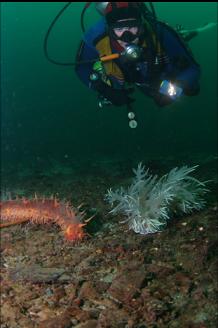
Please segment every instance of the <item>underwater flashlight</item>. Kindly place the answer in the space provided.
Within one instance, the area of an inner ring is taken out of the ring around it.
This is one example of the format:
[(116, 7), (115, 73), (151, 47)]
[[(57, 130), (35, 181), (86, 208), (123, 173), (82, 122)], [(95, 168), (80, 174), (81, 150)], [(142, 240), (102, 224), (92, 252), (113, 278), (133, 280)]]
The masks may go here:
[(162, 80), (159, 91), (160, 93), (168, 96), (173, 99), (175, 99), (181, 96), (182, 92), (183, 92), (182, 88), (179, 87), (166, 80), (164, 80), (163, 82)]

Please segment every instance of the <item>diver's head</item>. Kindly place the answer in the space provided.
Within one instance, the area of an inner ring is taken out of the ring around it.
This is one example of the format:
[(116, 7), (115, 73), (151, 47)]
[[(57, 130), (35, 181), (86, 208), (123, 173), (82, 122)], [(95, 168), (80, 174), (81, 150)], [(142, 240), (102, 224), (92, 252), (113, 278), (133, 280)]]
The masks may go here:
[(137, 3), (131, 2), (109, 2), (106, 8), (105, 12), (105, 16), (108, 27), (109, 33), (112, 38), (116, 40), (122, 45), (126, 45), (130, 43), (134, 43), (137, 44), (141, 35), (143, 30), (142, 23), (142, 19), (141, 12)]

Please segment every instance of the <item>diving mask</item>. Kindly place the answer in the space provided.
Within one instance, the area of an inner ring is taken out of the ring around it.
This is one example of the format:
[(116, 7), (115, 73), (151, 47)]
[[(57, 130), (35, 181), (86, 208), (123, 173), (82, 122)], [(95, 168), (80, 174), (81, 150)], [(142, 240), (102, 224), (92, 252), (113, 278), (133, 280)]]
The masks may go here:
[(111, 24), (109, 29), (110, 31), (111, 36), (116, 40), (119, 40), (125, 42), (130, 43), (134, 41), (138, 38), (139, 38), (142, 32), (142, 25), (140, 20), (132, 19), (134, 20), (127, 20), (119, 21), (113, 24)]

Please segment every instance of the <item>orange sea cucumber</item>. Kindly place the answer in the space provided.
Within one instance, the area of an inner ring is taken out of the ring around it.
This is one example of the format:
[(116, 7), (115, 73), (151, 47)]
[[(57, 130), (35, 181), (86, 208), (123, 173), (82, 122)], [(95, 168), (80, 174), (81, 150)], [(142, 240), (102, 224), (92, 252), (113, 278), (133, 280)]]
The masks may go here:
[(1, 217), (1, 221), (0, 228), (14, 224), (18, 224), (24, 222), (29, 221), (33, 223), (42, 224), (55, 223), (59, 225), (64, 233), (67, 240), (72, 242), (80, 240), (84, 238), (85, 234), (83, 228), (91, 218), (84, 220), (84, 212), (79, 212), (79, 207), (75, 208), (64, 202), (52, 197), (51, 199), (43, 198), (38, 198), (36, 197), (32, 199), (27, 199), (5, 200), (0, 202)]

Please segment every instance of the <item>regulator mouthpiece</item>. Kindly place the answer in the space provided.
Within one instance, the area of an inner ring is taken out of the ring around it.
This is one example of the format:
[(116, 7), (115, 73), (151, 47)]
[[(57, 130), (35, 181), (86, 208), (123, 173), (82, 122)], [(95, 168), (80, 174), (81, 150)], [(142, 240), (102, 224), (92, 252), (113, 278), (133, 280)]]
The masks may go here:
[(127, 46), (125, 50), (122, 54), (122, 56), (124, 56), (127, 60), (131, 61), (135, 61), (139, 59), (141, 55), (142, 51), (142, 49), (138, 46), (134, 44), (131, 44)]

